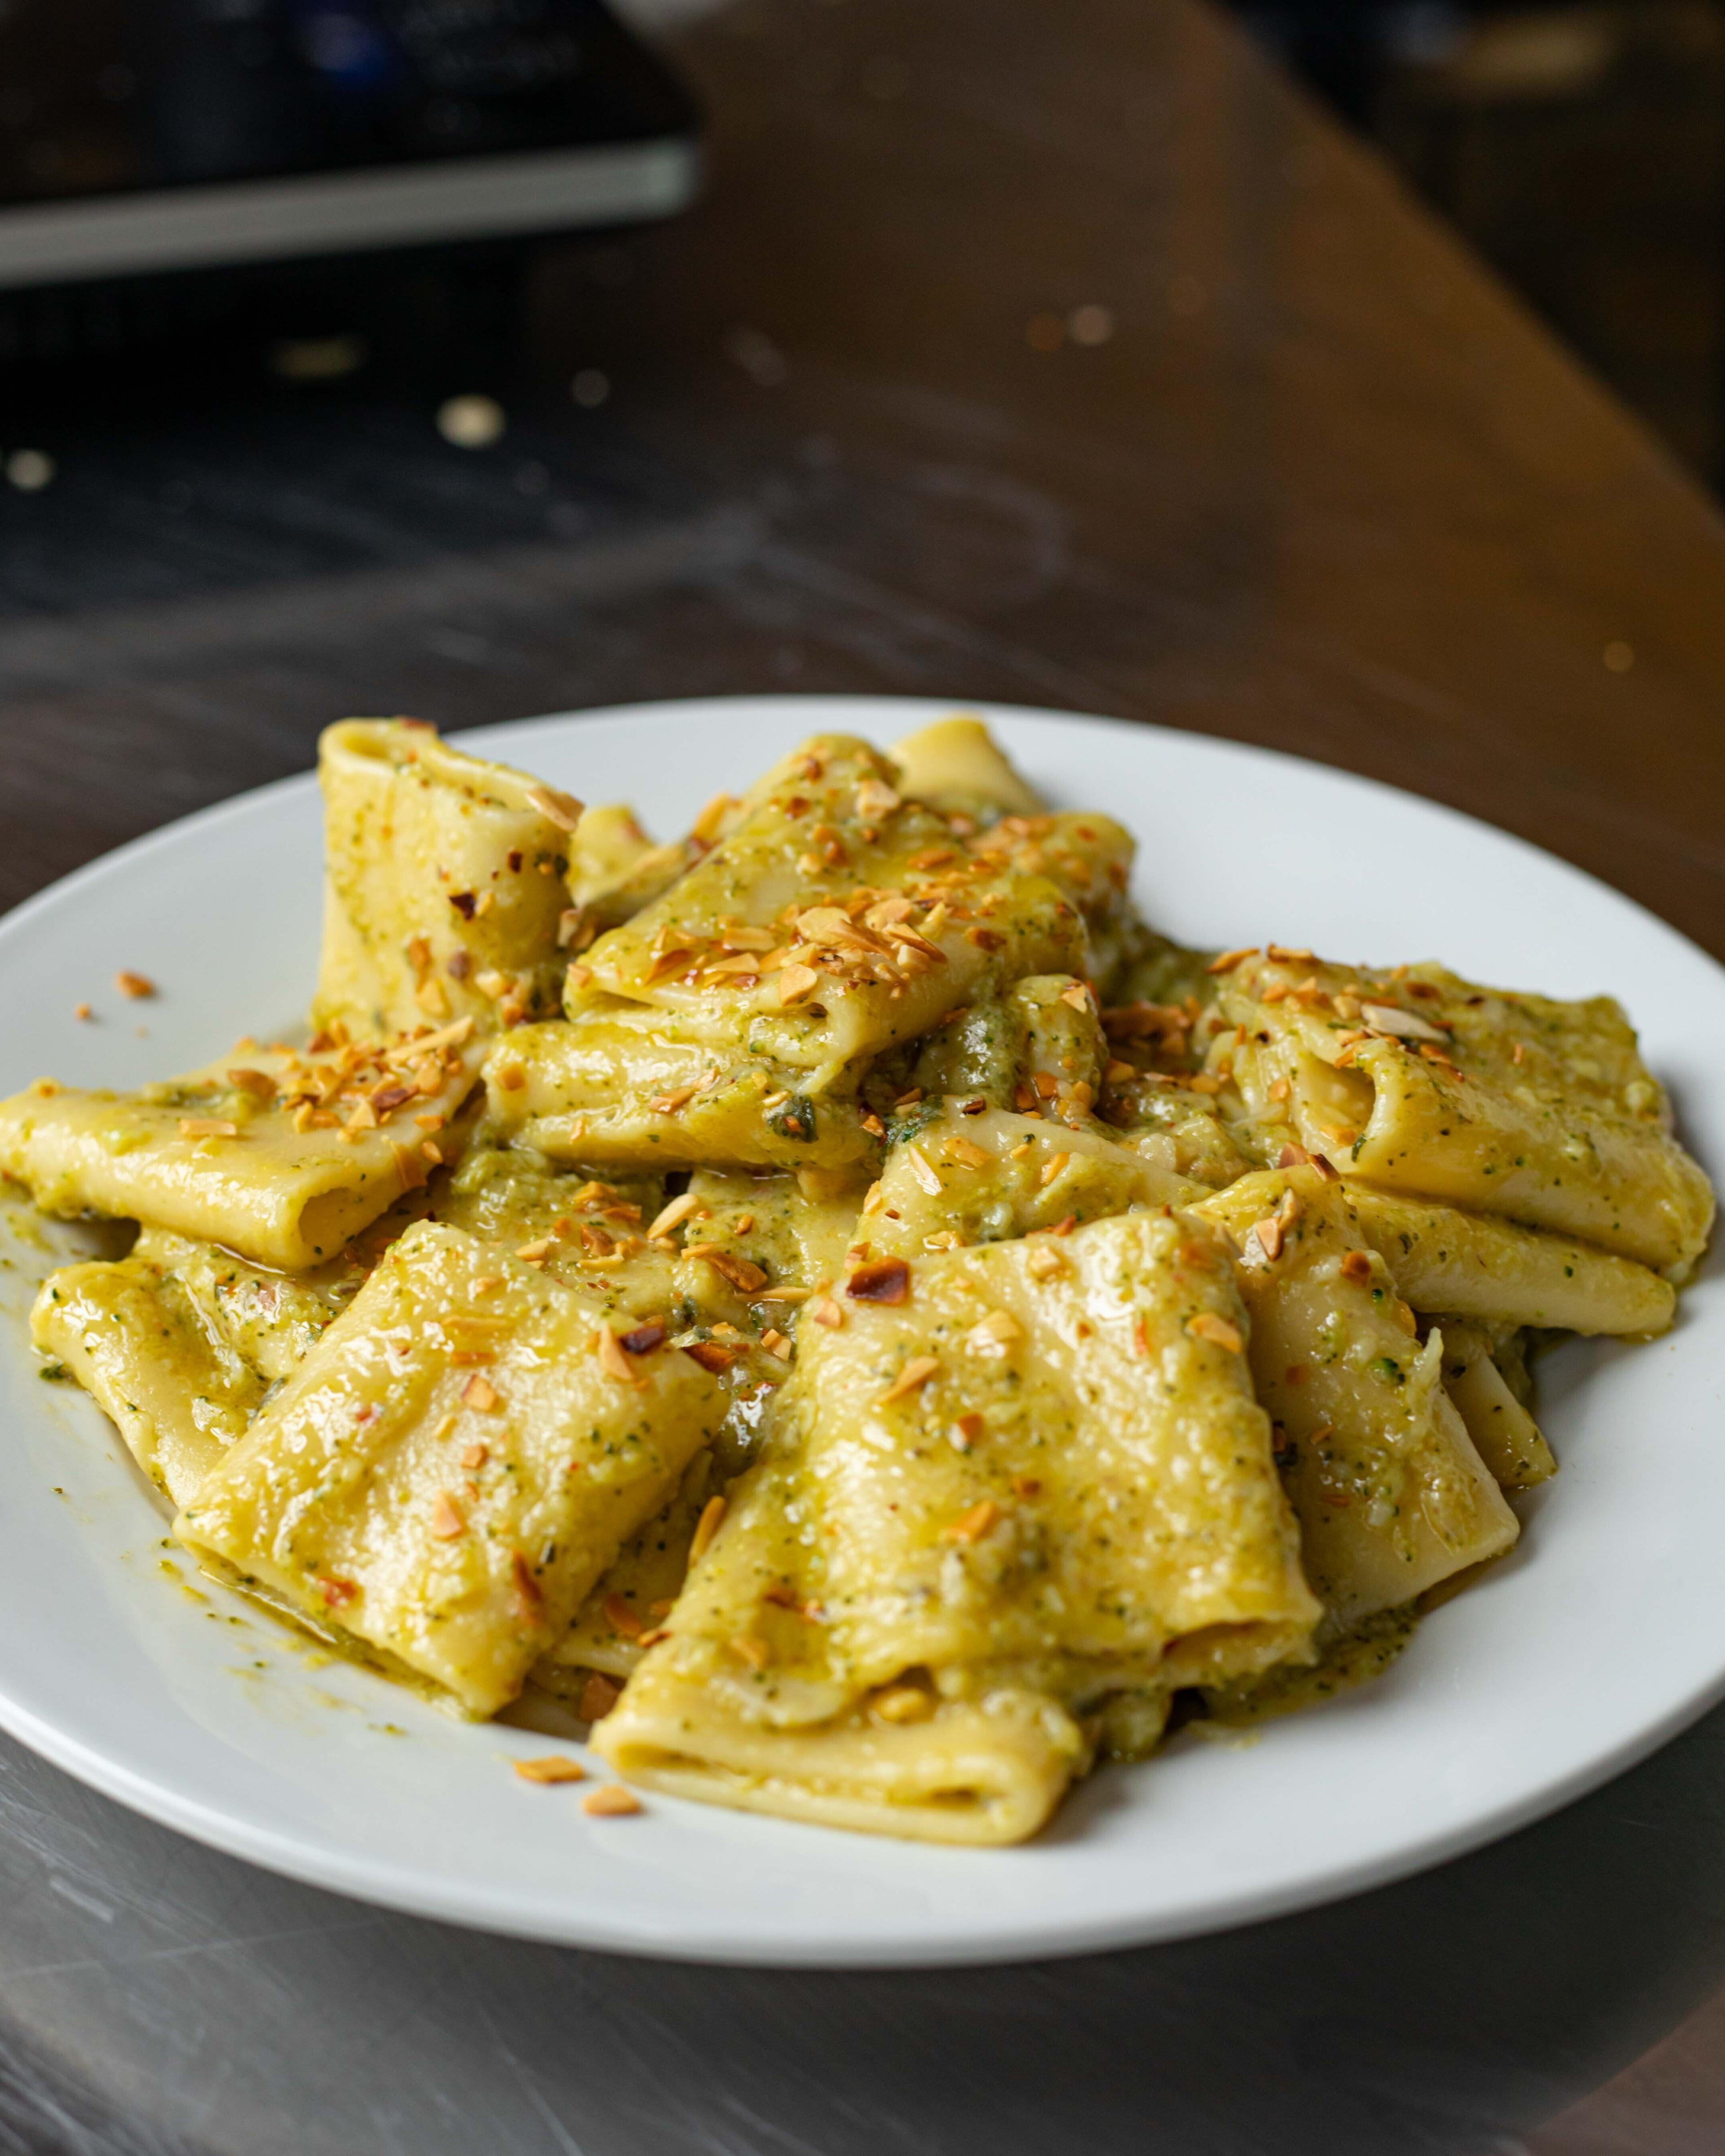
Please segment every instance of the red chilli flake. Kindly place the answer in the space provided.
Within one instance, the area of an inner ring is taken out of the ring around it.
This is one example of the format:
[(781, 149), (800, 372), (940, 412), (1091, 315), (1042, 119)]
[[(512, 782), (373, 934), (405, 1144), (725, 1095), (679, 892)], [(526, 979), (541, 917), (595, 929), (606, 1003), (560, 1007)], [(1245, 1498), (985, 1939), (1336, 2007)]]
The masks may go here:
[(846, 1293), (854, 1299), (885, 1305), (899, 1305), (907, 1301), (910, 1290), (910, 1272), (907, 1262), (903, 1258), (891, 1258), (865, 1263), (851, 1275), (846, 1285)]

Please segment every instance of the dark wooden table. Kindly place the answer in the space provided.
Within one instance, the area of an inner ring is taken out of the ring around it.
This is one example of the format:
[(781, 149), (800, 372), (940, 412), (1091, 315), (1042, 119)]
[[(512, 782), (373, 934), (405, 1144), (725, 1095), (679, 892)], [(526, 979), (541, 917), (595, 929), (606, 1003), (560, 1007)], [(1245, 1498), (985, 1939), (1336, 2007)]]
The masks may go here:
[[(451, 726), (588, 703), (721, 690), (861, 689), (1070, 705), (1265, 742), (1389, 779), (1503, 824), (1599, 873), (1725, 954), (1725, 530), (1713, 506), (1372, 161), (1312, 113), (1217, 19), (1177, 0), (740, 0), (675, 38), (714, 116), (710, 195), (675, 228), (562, 249), (536, 270), (523, 336), (492, 351), (429, 308), (395, 362), (319, 388), (187, 358), (177, 381), (129, 367), (0, 413), (0, 448), (42, 446), (59, 463), (50, 488), (0, 493), (1, 897), (8, 903), (133, 833), (311, 761), (316, 730), (343, 711), (413, 711)], [(0, 2148), (105, 2156), (343, 2156), (377, 2148), (424, 2156), (1700, 2156), (1725, 2140), (1725, 1710), (1594, 1798), (1471, 1860), (1305, 1917), (1161, 1950), (1025, 1969), (848, 1977), (699, 1971), (515, 1945), (374, 1912), (194, 1848), (0, 1743)], [(511, 424), (485, 451), (446, 446), (431, 414), (453, 390), (496, 395)], [(578, 370), (606, 377), (603, 403), (571, 401)]]

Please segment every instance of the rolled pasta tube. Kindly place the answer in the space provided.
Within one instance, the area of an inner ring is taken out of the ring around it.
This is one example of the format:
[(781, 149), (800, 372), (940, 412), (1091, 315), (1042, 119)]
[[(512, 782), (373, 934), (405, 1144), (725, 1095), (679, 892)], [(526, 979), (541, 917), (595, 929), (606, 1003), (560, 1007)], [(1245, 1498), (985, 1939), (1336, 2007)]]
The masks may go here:
[(417, 1022), (470, 1015), (482, 1029), (556, 1009), (562, 984), (559, 925), (568, 901), (564, 881), (583, 805), (512, 767), (465, 754), (441, 742), (434, 728), (413, 721), (352, 719), (326, 728), (320, 742), (320, 778), (325, 799), (326, 894), (324, 946), (314, 1014), (319, 1024), (342, 1024), (358, 1034), (395, 1031)]
[(839, 1325), (804, 1325), (798, 1368), (759, 1465), (745, 1478), (676, 1607), (593, 1742), (619, 1773), (711, 1801), (925, 1839), (999, 1843), (1033, 1832), (1090, 1757), (1095, 1724), (1111, 1704), (1259, 1670), (1305, 1650), (1318, 1609), (1299, 1573), (1294, 1528), (1270, 1457), (1268, 1424), (1252, 1399), (1243, 1355), (1245, 1322), (1224, 1246), (1191, 1217), (1132, 1214), (1048, 1238), (861, 1267), (851, 1276)]
[(898, 788), (906, 795), (945, 812), (958, 811), (988, 821), (1005, 814), (1031, 817), (1044, 812), (1047, 804), (1011, 763), (982, 719), (961, 711), (928, 724), (896, 742), (889, 754), (896, 767)]
[(1163, 1207), (1204, 1195), (1203, 1186), (1173, 1175), (1092, 1127), (1074, 1128), (997, 1108), (971, 1115), (968, 1102), (948, 1099), (892, 1147), (856, 1224), (855, 1235), (875, 1255), (922, 1255), (926, 1250), (993, 1242), (1123, 1213), (1133, 1207)]
[(1299, 1518), (1306, 1573), (1335, 1621), (1343, 1626), (1410, 1600), (1441, 1581), (1509, 1548), (1519, 1527), (1442, 1385), (1439, 1335), (1422, 1345), (1382, 1259), (1355, 1232), (1340, 1188), (1307, 1168), (1256, 1173), (1192, 1209), (1229, 1230), (1244, 1253), (1238, 1277), (1252, 1321), (1250, 1356), (1258, 1398), (1276, 1422), (1286, 1484)]
[(1478, 1454), (1503, 1490), (1518, 1491), (1534, 1487), (1557, 1473), (1557, 1462), (1532, 1417), (1513, 1394), (1493, 1358), (1488, 1335), (1465, 1324), (1445, 1324), (1440, 1332), (1441, 1367), (1445, 1389), (1462, 1418)]
[(30, 1322), (33, 1344), (85, 1388), (113, 1421), (142, 1472), (175, 1504), (187, 1502), (233, 1444), (243, 1436), (264, 1395), (264, 1380), (230, 1348), (211, 1337), (193, 1301), (167, 1268), (136, 1255), (117, 1262), (89, 1262), (49, 1274), (38, 1296)]
[(748, 1057), (737, 1060), (683, 1036), (661, 1011), (616, 999), (567, 1022), (521, 1026), (498, 1041), (485, 1071), (488, 1123), (498, 1138), (537, 1151), (554, 1161), (650, 1172), (706, 1167), (863, 1168), (879, 1158), (880, 1141), (865, 1119), (869, 1111), (851, 1094), (805, 1092), (806, 1074)]
[(1238, 959), (1224, 975), (1219, 1009), (1238, 1033), (1220, 1037), (1213, 1053), (1227, 1064), (1248, 1105), (1267, 1127), (1283, 1122), (1301, 1146), (1357, 1179), (1577, 1237), (1681, 1279), (1705, 1246), (1713, 1216), (1713, 1196), (1704, 1173), (1672, 1136), (1666, 1096), (1641, 1060), (1633, 1029), (1610, 997), (1567, 1003), (1531, 994), (1479, 988), (1431, 963), (1380, 974), (1313, 962), (1304, 953)]
[(1100, 816), (1009, 819), (982, 835), (956, 833), (947, 820), (896, 792), (891, 766), (865, 742), (836, 735), (813, 738), (752, 791), (736, 828), (655, 903), (599, 938), (571, 973), (566, 1009), (572, 1019), (621, 998), (676, 1018), (684, 1036), (719, 1052), (760, 1057), (806, 1074), (802, 1089), (814, 1095), (834, 1088), (860, 1059), (907, 1043), (972, 996), (1032, 973), (1086, 971), (1093, 934), (1105, 932), (1120, 911), (1132, 843), (1119, 826)]
[(232, 1054), (195, 1072), (133, 1094), (78, 1091), (44, 1079), (0, 1105), (0, 1171), (23, 1183), (43, 1210), (64, 1216), (88, 1213), (124, 1218), (226, 1247), (259, 1265), (300, 1271), (322, 1265), (459, 1150), (460, 1132), (452, 1127), (477, 1076), (470, 1019), (386, 1042), (300, 1052), (242, 1041)]
[(1676, 1297), (1671, 1283), (1645, 1265), (1563, 1235), (1523, 1227), (1491, 1214), (1470, 1213), (1348, 1182), (1344, 1185), (1353, 1224), (1366, 1242), (1383, 1257), (1400, 1295), (1422, 1315), (1455, 1315), (1488, 1324), (1564, 1330), (1585, 1334), (1652, 1335), (1666, 1331), (1672, 1321)]
[(459, 1230), (427, 1221), (393, 1244), (352, 1305), (182, 1510), (175, 1530), (190, 1548), (214, 1555), (322, 1627), (347, 1634), (439, 1687), (470, 1713), (487, 1715), (505, 1705), (629, 1536), (663, 1506), (692, 1456), (709, 1442), (724, 1412), (717, 1383), (697, 1363), (666, 1344), (662, 1326), (619, 1334), (581, 1294)]

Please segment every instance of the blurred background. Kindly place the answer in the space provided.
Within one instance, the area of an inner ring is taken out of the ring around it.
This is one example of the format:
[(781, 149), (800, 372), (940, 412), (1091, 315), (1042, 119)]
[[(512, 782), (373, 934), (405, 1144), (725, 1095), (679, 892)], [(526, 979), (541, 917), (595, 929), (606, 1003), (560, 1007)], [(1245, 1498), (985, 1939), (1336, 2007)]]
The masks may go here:
[[(1428, 0), (1234, 0), (1238, 17), (1332, 110), (1374, 144), (1528, 303), (1715, 490), (1725, 485), (1725, 0), (1635, 0), (1534, 8)], [(99, 385), (105, 407), (270, 374), (279, 382), (327, 385), (365, 372), (434, 387), (506, 378), (533, 308), (533, 280), (570, 274), (537, 247), (514, 247), (410, 262), (295, 270), (0, 294), (0, 361), (10, 436), (31, 425), (50, 436)], [(321, 141), (326, 162), (362, 160), (368, 140), (356, 116), (377, 83), (377, 8), (334, 0), (161, 0), (154, 9), (89, 0), (67, 12), (28, 0), (0, 4), (0, 183), (13, 200), (124, 183), (107, 137), (139, 84), (110, 49), (127, 13), (195, 19), (221, 33), (176, 87), (178, 109), (157, 120), (177, 140), (164, 178), (174, 182), (267, 168), (296, 119), (248, 49), (289, 26), (321, 84), (350, 109)], [(601, 100), (628, 127), (694, 124), (629, 55), (614, 50), (602, 69)], [(508, 20), (524, 7), (426, 0), (398, 13), (443, 49), (475, 14)], [(412, 142), (395, 141), (389, 154), (447, 153), (473, 98), (429, 99)], [(651, 38), (683, 18), (713, 11), (711, 0), (619, 0), (616, 12)], [(13, 482), (41, 487), (59, 459), (32, 442)], [(450, 423), (474, 444), (495, 420), (470, 405)], [(121, 372), (89, 356), (121, 348), (145, 355)], [(625, 275), (601, 249), (576, 276)], [(582, 393), (596, 405), (609, 389), (593, 368)], [(47, 126), (54, 98), (74, 124)]]
[(1717, 0), (1645, 0), (1538, 8), (1450, 4), (1450, 0), (1240, 0), (1240, 14), (1337, 112), (1378, 145), (1424, 198), (1445, 216), (1546, 320), (1717, 491), (1725, 482), (1725, 7)]

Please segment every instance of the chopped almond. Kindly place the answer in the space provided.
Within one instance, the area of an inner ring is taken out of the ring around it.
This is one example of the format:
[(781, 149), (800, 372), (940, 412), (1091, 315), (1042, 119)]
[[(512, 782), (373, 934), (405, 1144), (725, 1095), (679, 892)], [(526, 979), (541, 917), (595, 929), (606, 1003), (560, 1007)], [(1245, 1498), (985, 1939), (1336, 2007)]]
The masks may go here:
[(431, 1533), (440, 1540), (454, 1540), (466, 1532), (466, 1521), (448, 1492), (440, 1491), (434, 1501), (431, 1515)]
[(984, 1419), (979, 1413), (970, 1412), (957, 1418), (949, 1427), (948, 1438), (954, 1449), (961, 1452), (968, 1452), (981, 1440), (985, 1431)]
[(755, 1635), (742, 1635), (733, 1638), (727, 1643), (730, 1652), (757, 1671), (764, 1670), (772, 1660), (772, 1650), (768, 1642)]
[(1096, 1008), (1094, 993), (1088, 985), (1081, 982), (1076, 982), (1062, 992), (1060, 999), (1064, 1004), (1081, 1012), (1089, 1012)]
[(942, 1539), (955, 1543), (974, 1543), (988, 1533), (1001, 1517), (999, 1506), (993, 1500), (983, 1498), (942, 1529)]
[(1341, 1276), (1353, 1282), (1363, 1283), (1371, 1280), (1373, 1269), (1369, 1254), (1363, 1250), (1353, 1250), (1346, 1254), (1340, 1261)]
[(515, 1255), (520, 1261), (531, 1264), (541, 1263), (550, 1255), (555, 1246), (554, 1239), (542, 1238), (516, 1248)]
[(768, 1352), (781, 1361), (789, 1361), (793, 1352), (793, 1344), (790, 1339), (775, 1328), (768, 1327), (762, 1333), (761, 1344)]
[(947, 1156), (971, 1168), (978, 1168), (991, 1163), (993, 1157), (988, 1151), (964, 1137), (955, 1135), (946, 1139), (943, 1150)]
[(587, 1770), (579, 1762), (567, 1755), (550, 1755), (531, 1759), (519, 1759), (514, 1762), (514, 1773), (525, 1780), (542, 1785), (579, 1782), (587, 1779)]
[(496, 1409), (500, 1402), (500, 1397), (492, 1385), (482, 1374), (476, 1373), (468, 1379), (461, 1396), (465, 1405), (478, 1413), (491, 1413)]
[(841, 1306), (829, 1296), (821, 1296), (810, 1304), (810, 1315), (814, 1321), (829, 1329), (839, 1329), (844, 1323), (844, 1312)]
[(911, 1358), (903, 1368), (888, 1389), (879, 1396), (878, 1404), (886, 1404), (917, 1391), (939, 1372), (941, 1366), (937, 1358), (926, 1355)]
[(965, 1345), (969, 1353), (988, 1358), (1004, 1358), (1023, 1337), (1023, 1327), (1009, 1311), (997, 1309), (981, 1320), (965, 1336)]
[(846, 1282), (846, 1293), (854, 1299), (887, 1305), (900, 1305), (909, 1298), (911, 1276), (908, 1263), (901, 1257), (866, 1261), (859, 1265)]
[(1039, 1183), (1045, 1188), (1057, 1178), (1068, 1164), (1070, 1158), (1070, 1153), (1061, 1152), (1053, 1155), (1041, 1167), (1039, 1175)]
[(116, 983), (124, 995), (131, 999), (146, 999), (157, 994), (157, 986), (150, 978), (130, 969), (123, 969), (116, 974)]
[(614, 1592), (605, 1597), (603, 1605), (603, 1614), (614, 1632), (631, 1640), (639, 1639), (645, 1628), (641, 1619), (620, 1594)]
[(1221, 953), (1207, 965), (1206, 971), (1212, 975), (1219, 975), (1232, 970), (1245, 960), (1257, 955), (1259, 947), (1242, 947)]
[(240, 1133), (239, 1126), (233, 1121), (216, 1118), (182, 1118), (179, 1124), (181, 1137), (196, 1138), (215, 1137), (237, 1137)]
[(1245, 1341), (1238, 1327), (1228, 1320), (1214, 1312), (1205, 1311), (1199, 1312), (1187, 1321), (1186, 1330), (1192, 1336), (1235, 1353), (1244, 1353)]
[(1045, 1281), (1066, 1270), (1066, 1260), (1062, 1254), (1048, 1243), (1038, 1242), (1031, 1246), (1026, 1261), (1028, 1268), (1034, 1277)]

